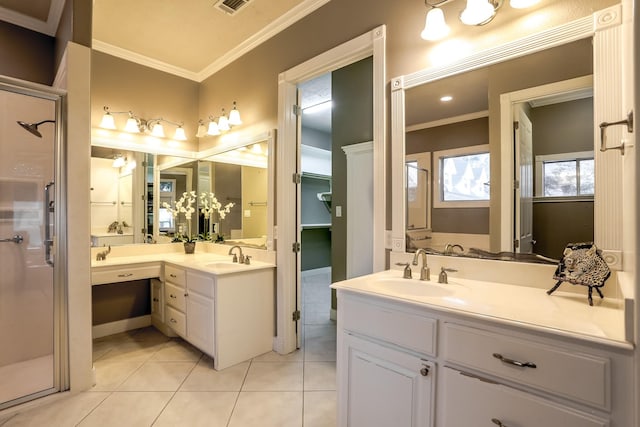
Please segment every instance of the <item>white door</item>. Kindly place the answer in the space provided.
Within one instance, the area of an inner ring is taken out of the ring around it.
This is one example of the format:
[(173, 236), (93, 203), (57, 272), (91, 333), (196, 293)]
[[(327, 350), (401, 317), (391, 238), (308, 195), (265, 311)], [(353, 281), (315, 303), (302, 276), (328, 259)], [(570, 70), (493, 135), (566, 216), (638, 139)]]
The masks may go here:
[(515, 119), (515, 182), (515, 226), (514, 235), (517, 239), (514, 243), (514, 252), (525, 253), (533, 253), (533, 214), (533, 164), (532, 141), (532, 125), (531, 121), (524, 110), (521, 104), (517, 104), (514, 109)]
[[(344, 339), (344, 349), (340, 354), (347, 359), (343, 361), (346, 368), (346, 390), (341, 391), (346, 394), (346, 411), (341, 411), (339, 426), (396, 427), (426, 427), (432, 425), (431, 408), (433, 400), (433, 390), (435, 369), (431, 363), (409, 354), (345, 334)], [(345, 403), (344, 398), (340, 404)]]

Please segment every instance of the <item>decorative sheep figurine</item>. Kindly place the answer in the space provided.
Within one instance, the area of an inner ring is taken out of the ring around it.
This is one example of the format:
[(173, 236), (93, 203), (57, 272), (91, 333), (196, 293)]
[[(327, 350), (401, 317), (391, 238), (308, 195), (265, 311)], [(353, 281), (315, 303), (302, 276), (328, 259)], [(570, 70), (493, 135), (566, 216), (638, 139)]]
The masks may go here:
[(599, 288), (603, 286), (611, 273), (606, 263), (602, 257), (600, 252), (592, 242), (588, 243), (571, 243), (567, 245), (553, 277), (558, 282), (546, 293), (550, 295), (564, 282), (568, 282), (574, 285), (582, 285), (588, 287), (588, 297), (589, 305), (593, 306), (592, 292), (594, 288), (602, 299), (603, 295)]

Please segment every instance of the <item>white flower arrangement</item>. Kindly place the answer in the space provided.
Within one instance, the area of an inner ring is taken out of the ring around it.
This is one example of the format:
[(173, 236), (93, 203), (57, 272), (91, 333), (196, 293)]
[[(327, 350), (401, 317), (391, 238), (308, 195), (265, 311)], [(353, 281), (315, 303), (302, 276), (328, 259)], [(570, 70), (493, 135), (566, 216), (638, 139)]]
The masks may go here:
[[(204, 215), (205, 224), (213, 218), (213, 214), (216, 213), (219, 215), (220, 219), (224, 219), (229, 212), (230, 214), (231, 208), (236, 205), (232, 202), (231, 202), (223, 206), (217, 199), (214, 193), (210, 192), (202, 192), (199, 197), (200, 207), (200, 212)], [(208, 227), (205, 225), (205, 232), (202, 237), (212, 237), (208, 235)]]
[(191, 226), (191, 217), (195, 210), (194, 204), (196, 200), (196, 191), (191, 191), (189, 192), (184, 192), (181, 198), (173, 202), (173, 206), (165, 201), (162, 206), (169, 211), (176, 220), (180, 213), (184, 213), (187, 224), (187, 233), (177, 239), (186, 242), (192, 242), (196, 240), (190, 236)]

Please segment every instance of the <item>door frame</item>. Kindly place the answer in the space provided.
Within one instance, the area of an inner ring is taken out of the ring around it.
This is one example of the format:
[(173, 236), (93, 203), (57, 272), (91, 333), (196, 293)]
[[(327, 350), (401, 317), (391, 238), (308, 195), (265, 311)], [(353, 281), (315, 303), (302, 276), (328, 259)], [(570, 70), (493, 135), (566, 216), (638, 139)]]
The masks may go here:
[(55, 211), (53, 223), (54, 231), (52, 236), (53, 240), (51, 250), (54, 262), (52, 276), (53, 284), (53, 319), (52, 317), (54, 366), (53, 373), (53, 388), (45, 390), (13, 400), (10, 405), (0, 402), (0, 411), (12, 407), (49, 395), (68, 390), (70, 386), (68, 302), (67, 231), (67, 182), (66, 178), (67, 160), (66, 152), (67, 96), (66, 91), (35, 83), (0, 75), (0, 89), (24, 95), (53, 101), (55, 105), (54, 120), (55, 120), (54, 151), (53, 191)]
[(373, 135), (374, 153), (373, 158), (374, 168), (377, 172), (374, 176), (374, 198), (373, 263), (374, 271), (385, 270), (385, 225), (386, 221), (385, 180), (386, 103), (385, 94), (386, 75), (385, 66), (386, 26), (382, 25), (366, 33), (304, 62), (278, 75), (278, 126), (279, 132), (276, 179), (277, 185), (277, 203), (276, 228), (274, 232), (277, 254), (277, 314), (276, 319), (277, 335), (274, 341), (274, 350), (284, 355), (297, 349), (296, 322), (292, 320), (292, 315), (299, 305), (297, 254), (291, 249), (293, 244), (299, 242), (296, 228), (291, 225), (297, 222), (297, 185), (292, 177), (297, 173), (298, 149), (287, 149), (297, 146), (297, 117), (294, 108), (297, 98), (297, 84), (353, 63), (373, 55)]
[[(506, 93), (500, 95), (500, 112), (501, 142), (502, 176), (509, 176), (510, 179), (501, 179), (501, 200), (511, 200), (511, 196), (514, 192), (513, 185), (515, 177), (514, 155), (515, 151), (514, 142), (514, 105), (549, 96), (580, 91), (594, 87), (593, 75), (589, 75)], [(515, 206), (519, 200), (512, 203), (501, 203), (502, 216), (500, 237), (501, 238), (500, 251), (513, 251), (513, 244), (515, 237)]]

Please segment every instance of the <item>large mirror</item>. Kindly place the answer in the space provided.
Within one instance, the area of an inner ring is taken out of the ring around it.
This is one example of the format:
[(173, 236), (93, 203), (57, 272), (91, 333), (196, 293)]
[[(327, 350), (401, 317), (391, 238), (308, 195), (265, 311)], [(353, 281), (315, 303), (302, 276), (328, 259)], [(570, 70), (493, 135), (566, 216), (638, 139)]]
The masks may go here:
[[(594, 241), (594, 162), (593, 49), (591, 37), (560, 46), (431, 81), (405, 89), (404, 164), (404, 214), (406, 251), (411, 252), (423, 247), (430, 253), (538, 262), (556, 262), (568, 242)], [(491, 212), (505, 211), (498, 207), (492, 210), (490, 205), (501, 196), (500, 204), (510, 205), (510, 219), (502, 218), (498, 226), (491, 223)], [(504, 139), (505, 119), (513, 127), (513, 135), (507, 135), (513, 155), (505, 156), (499, 150)], [(491, 236), (502, 231), (513, 235), (507, 247), (501, 243), (505, 236)], [(501, 194), (505, 179), (513, 186), (507, 199)]]
[[(144, 153), (97, 146), (92, 146), (92, 196), (91, 200), (92, 220), (91, 244), (95, 246), (141, 243), (168, 243), (185, 236), (226, 244), (239, 244), (261, 249), (272, 249), (271, 226), (273, 219), (273, 171), (272, 160), (273, 132), (213, 149), (207, 152), (187, 153), (185, 157), (172, 155)], [(179, 208), (188, 206), (192, 208), (189, 215)]]

